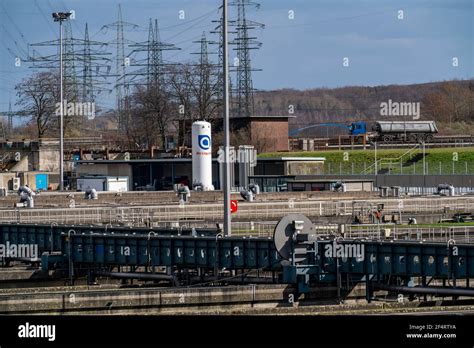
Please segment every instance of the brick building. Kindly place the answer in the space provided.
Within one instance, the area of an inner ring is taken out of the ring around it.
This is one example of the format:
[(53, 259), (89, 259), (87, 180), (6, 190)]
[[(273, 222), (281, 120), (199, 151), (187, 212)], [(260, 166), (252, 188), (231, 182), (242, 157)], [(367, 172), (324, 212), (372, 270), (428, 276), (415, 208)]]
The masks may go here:
[(240, 118), (236, 117), (230, 119), (232, 129), (237, 129), (240, 127), (247, 127), (250, 134), (251, 141), (251, 145), (255, 146), (255, 147), (259, 153), (266, 152), (288, 151), (288, 133), (289, 129), (288, 122), (289, 116), (253, 116), (249, 117), (244, 117)]
[[(289, 138), (288, 134), (289, 128), (288, 121), (290, 116), (253, 116), (249, 117), (230, 117), (230, 131), (235, 134), (239, 133), (246, 134), (251, 139), (245, 144), (254, 146), (258, 153), (269, 152), (284, 152), (289, 151)], [(189, 120), (178, 120), (177, 135), (178, 144), (183, 144), (187, 146), (191, 146), (191, 126), (193, 121)], [(222, 131), (223, 123), (222, 118), (210, 120), (212, 127), (212, 131), (213, 135)], [(214, 144), (215, 151), (217, 151), (218, 145)]]
[[(289, 128), (288, 124), (289, 116), (253, 116), (249, 117), (230, 117), (230, 131), (234, 133), (241, 132), (246, 132), (250, 138), (250, 142), (248, 144), (254, 146), (258, 153), (269, 152), (284, 152), (289, 150), (289, 139), (288, 134)], [(222, 119), (214, 120), (213, 132), (218, 133), (222, 131)]]

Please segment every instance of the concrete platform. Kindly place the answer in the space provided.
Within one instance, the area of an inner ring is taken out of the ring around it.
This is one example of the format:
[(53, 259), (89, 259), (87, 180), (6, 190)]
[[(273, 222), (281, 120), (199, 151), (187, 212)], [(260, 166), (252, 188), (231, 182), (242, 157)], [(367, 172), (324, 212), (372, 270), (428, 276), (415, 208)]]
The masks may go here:
[[(174, 191), (135, 191), (119, 193), (115, 192), (99, 192), (99, 196), (97, 200), (85, 200), (83, 192), (60, 192), (46, 191), (35, 196), (35, 207), (69, 207), (73, 198), (76, 206), (100, 206), (139, 205), (144, 205), (173, 203), (177, 203), (178, 199)], [(318, 192), (292, 192), (262, 193), (258, 196), (258, 200), (263, 201), (284, 201), (291, 198), (296, 200), (307, 199), (347, 199), (367, 197), (377, 197), (379, 193), (373, 192), (337, 192), (322, 191)], [(206, 192), (192, 192), (189, 203), (210, 203), (223, 201), (223, 195), (221, 191), (210, 191)], [(12, 193), (8, 196), (4, 197), (0, 197), (0, 208), (11, 208), (19, 201), (19, 197), (16, 193)], [(232, 199), (242, 200), (240, 193), (233, 193)]]
[(390, 302), (382, 301), (370, 303), (365, 302), (363, 287), (357, 287), (342, 303), (335, 298), (335, 288), (331, 287), (314, 289), (308, 294), (297, 297), (294, 287), (282, 285), (245, 285), (210, 288), (136, 289), (93, 289), (89, 287), (67, 288), (57, 288), (51, 291), (36, 289), (0, 291), (0, 314), (99, 314), (103, 315), (118, 314), (137, 314), (141, 315), (174, 314), (213, 314), (224, 315), (229, 314), (292, 315), (377, 314), (457, 311), (474, 312), (474, 300), (444, 300), (423, 302), (418, 301), (399, 303), (395, 301)]

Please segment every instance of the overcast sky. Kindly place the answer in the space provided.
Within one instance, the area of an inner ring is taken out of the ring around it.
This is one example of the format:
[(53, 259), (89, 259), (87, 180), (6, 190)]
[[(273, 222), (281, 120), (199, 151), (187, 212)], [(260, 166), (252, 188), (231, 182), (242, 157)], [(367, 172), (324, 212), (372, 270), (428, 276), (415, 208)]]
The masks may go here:
[[(247, 18), (265, 24), (265, 28), (256, 30), (251, 34), (264, 44), (260, 50), (252, 52), (252, 66), (263, 71), (253, 73), (254, 87), (265, 90), (287, 88), (299, 89), (356, 85), (406, 84), (455, 79), (468, 79), (474, 77), (474, 0), (261, 0), (259, 9), (249, 8)], [(9, 100), (15, 101), (14, 85), (33, 70), (23, 61), (20, 67), (15, 67), (15, 56), (25, 57), (28, 44), (58, 38), (58, 25), (51, 20), (52, 11), (74, 10), (76, 17), (73, 21), (73, 36), (82, 38), (86, 21), (92, 39), (106, 42), (116, 38), (113, 30), (100, 30), (103, 25), (116, 21), (118, 0), (0, 0), (0, 110), (7, 110)], [(136, 31), (125, 31), (125, 37), (134, 42), (147, 40), (148, 18), (158, 18), (163, 41), (175, 44), (183, 50), (166, 52), (163, 57), (168, 61), (187, 61), (198, 58), (191, 52), (199, 52), (199, 44), (193, 42), (201, 37), (204, 30), (210, 39), (218, 40), (210, 32), (216, 24), (211, 22), (218, 19), (219, 0), (121, 0), (123, 20), (140, 25)], [(103, 105), (113, 107), (115, 97), (111, 94), (103, 97)], [(41, 53), (52, 53), (44, 48), (37, 48)], [(344, 58), (348, 58), (349, 67), (343, 66)], [(185, 19), (179, 19), (180, 11), (184, 11)], [(453, 58), (457, 58), (458, 66), (453, 66)], [(236, 53), (231, 51), (231, 60)], [(108, 51), (115, 52), (112, 46)]]

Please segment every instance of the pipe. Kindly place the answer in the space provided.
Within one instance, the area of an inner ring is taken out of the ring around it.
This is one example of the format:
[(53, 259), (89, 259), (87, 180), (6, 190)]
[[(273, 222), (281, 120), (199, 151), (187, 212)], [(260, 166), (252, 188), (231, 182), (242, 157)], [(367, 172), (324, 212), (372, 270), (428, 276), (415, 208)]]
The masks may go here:
[(137, 272), (113, 272), (99, 271), (95, 271), (94, 274), (98, 276), (102, 276), (107, 277), (121, 279), (130, 279), (153, 280), (164, 280), (175, 281), (175, 277), (170, 275), (162, 274), (156, 274)]
[(272, 278), (268, 277), (269, 278), (255, 277), (244, 277), (242, 281), (242, 277), (227, 277), (229, 278), (223, 277), (210, 276), (204, 277), (194, 276), (190, 278), (191, 283), (198, 283), (205, 282), (203, 283), (212, 282), (224, 282), (232, 284), (243, 284), (241, 283), (247, 284), (251, 283), (260, 284), (269, 284), (273, 283)]
[(76, 231), (72, 229), (71, 228), (68, 232), (68, 239), (67, 237), (68, 243), (68, 263), (69, 275), (70, 281), (69, 279), (70, 284), (68, 285), (72, 286), (73, 284), (74, 270), (72, 258), (72, 253), (71, 240), (71, 236), (70, 238), (71, 232), (76, 235)]
[(55, 222), (54, 222), (52, 223), (51, 224), (51, 236), (50, 234), (51, 238), (51, 252), (52, 254), (54, 250), (53, 246), (54, 242), (53, 230), (53, 226), (57, 226), (59, 225)]
[(474, 289), (466, 288), (454, 288), (432, 287), (424, 287), (416, 286), (418, 287), (396, 286), (390, 286), (376, 283), (373, 286), (375, 290), (384, 290), (410, 294), (429, 294), (440, 297), (445, 296), (457, 296), (474, 297)]

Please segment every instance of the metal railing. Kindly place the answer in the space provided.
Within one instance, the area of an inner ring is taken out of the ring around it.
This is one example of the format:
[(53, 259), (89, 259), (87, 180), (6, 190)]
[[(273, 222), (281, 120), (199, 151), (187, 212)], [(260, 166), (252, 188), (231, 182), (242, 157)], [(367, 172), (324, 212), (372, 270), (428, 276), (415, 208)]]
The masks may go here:
[[(202, 221), (218, 222), (222, 220), (223, 208), (221, 203), (204, 204), (145, 206), (101, 207), (93, 207), (33, 209), (20, 209), (0, 210), (0, 222), (39, 223), (86, 224), (102, 224), (106, 223), (135, 225), (147, 222)], [(449, 216), (454, 212), (474, 212), (474, 197), (465, 197), (401, 198), (386, 198), (362, 200), (316, 201), (307, 200), (302, 202), (293, 201), (279, 202), (240, 203), (238, 212), (233, 215), (233, 220), (240, 221), (275, 221), (290, 213), (300, 213), (310, 217), (325, 216), (351, 216), (356, 208), (352, 208), (361, 204), (384, 204), (383, 214), (445, 214)]]
[(474, 243), (474, 226), (460, 226), (458, 227), (448, 226), (415, 227), (399, 226), (392, 224), (380, 224), (378, 225), (347, 225), (345, 232), (344, 237), (349, 238), (389, 239), (394, 239), (398, 240), (402, 239), (409, 240), (416, 240), (445, 241), (454, 240), (459, 243)]

